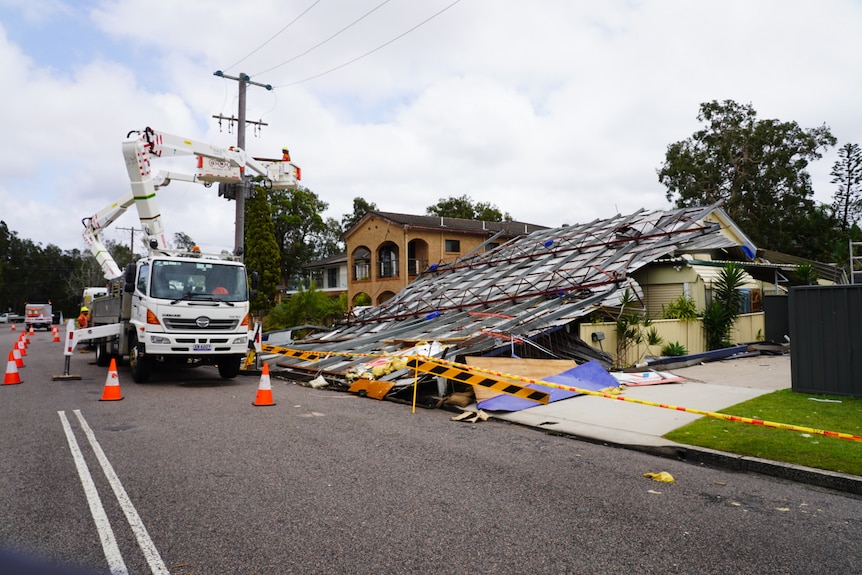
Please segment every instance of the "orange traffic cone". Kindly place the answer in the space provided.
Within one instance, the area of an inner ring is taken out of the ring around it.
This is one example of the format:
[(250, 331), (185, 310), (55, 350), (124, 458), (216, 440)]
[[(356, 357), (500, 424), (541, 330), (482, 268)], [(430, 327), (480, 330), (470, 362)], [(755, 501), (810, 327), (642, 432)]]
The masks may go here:
[(17, 330), (16, 326), (14, 322), (12, 322), (11, 327), (11, 331), (17, 331)]
[(14, 349), (10, 352), (16, 363), (16, 367), (20, 368), (25, 367), (24, 365), (23, 358), (20, 353), (20, 350), (16, 348), (12, 348)]
[(31, 324), (29, 331), (29, 336), (32, 337), (36, 334), (35, 333), (33, 326)]
[(23, 340), (19, 339), (16, 345), (22, 357), (27, 355), (26, 354), (26, 345)]
[(103, 391), (103, 394), (99, 401), (114, 401), (123, 399), (120, 388), (119, 383), (116, 363), (116, 359), (112, 357), (105, 384)]
[(22, 383), (17, 368), (14, 357), (10, 353), (4, 378), (3, 385), (19, 384)]
[(61, 342), (59, 334), (59, 330), (55, 325), (52, 330), (53, 338), (53, 342)]
[(275, 405), (273, 399), (268, 364), (264, 362), (262, 370), (262, 373), (255, 401), (252, 404), (256, 406), (270, 406)]

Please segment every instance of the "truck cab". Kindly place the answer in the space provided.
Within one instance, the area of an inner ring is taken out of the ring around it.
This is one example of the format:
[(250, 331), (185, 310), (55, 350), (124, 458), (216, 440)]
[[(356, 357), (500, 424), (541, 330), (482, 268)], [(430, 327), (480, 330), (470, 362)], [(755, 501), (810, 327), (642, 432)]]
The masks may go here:
[(119, 338), (103, 340), (97, 344), (97, 363), (107, 364), (110, 357), (128, 355), (134, 381), (147, 381), (155, 364), (195, 365), (200, 364), (216, 365), (222, 378), (235, 377), (248, 350), (249, 310), (249, 289), (245, 266), (239, 262), (214, 258), (161, 255), (146, 257), (127, 267), (123, 280), (124, 286), (117, 295), (92, 299), (91, 316), (93, 326), (121, 323), (126, 326)]

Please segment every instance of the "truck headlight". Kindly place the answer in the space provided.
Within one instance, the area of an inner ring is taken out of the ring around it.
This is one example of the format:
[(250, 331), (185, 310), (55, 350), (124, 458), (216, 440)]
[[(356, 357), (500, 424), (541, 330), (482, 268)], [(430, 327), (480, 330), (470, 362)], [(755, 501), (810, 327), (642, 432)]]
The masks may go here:
[(247, 344), (248, 338), (247, 336), (239, 336), (241, 337), (236, 337), (233, 341), (233, 345), (236, 345)]
[(159, 344), (166, 345), (171, 343), (170, 339), (166, 337), (155, 335), (151, 335), (150, 341), (154, 344)]

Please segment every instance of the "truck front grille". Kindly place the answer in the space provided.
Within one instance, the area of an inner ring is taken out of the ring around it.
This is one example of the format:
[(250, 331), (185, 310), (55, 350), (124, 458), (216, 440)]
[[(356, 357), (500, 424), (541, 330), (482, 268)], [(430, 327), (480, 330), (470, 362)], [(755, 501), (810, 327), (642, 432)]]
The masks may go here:
[(181, 318), (164, 318), (163, 321), (165, 326), (168, 330), (185, 331), (219, 330), (232, 331), (238, 326), (238, 320), (228, 319), (211, 319), (206, 327), (200, 327), (195, 318), (191, 319)]

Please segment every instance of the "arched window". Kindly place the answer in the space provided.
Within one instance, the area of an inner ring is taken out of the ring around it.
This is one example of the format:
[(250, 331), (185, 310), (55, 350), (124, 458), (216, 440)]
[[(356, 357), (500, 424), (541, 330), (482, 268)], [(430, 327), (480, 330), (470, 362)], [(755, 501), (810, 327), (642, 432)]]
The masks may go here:
[(398, 249), (396, 245), (391, 243), (386, 243), (378, 249), (378, 266), (379, 264), (378, 275), (379, 278), (389, 278), (398, 277), (399, 273), (398, 266)]
[(372, 302), (371, 297), (367, 293), (363, 292), (359, 292), (353, 297), (352, 306), (370, 306)]
[(353, 262), (352, 266), (353, 274), (353, 280), (358, 281), (371, 279), (371, 253), (369, 249), (361, 245), (354, 250), (352, 258)]
[(384, 291), (378, 295), (377, 302), (378, 305), (384, 303), (395, 296), (395, 293), (391, 291)]
[(408, 244), (408, 275), (413, 278), (423, 272), (428, 267), (428, 243), (421, 239), (413, 239)]

